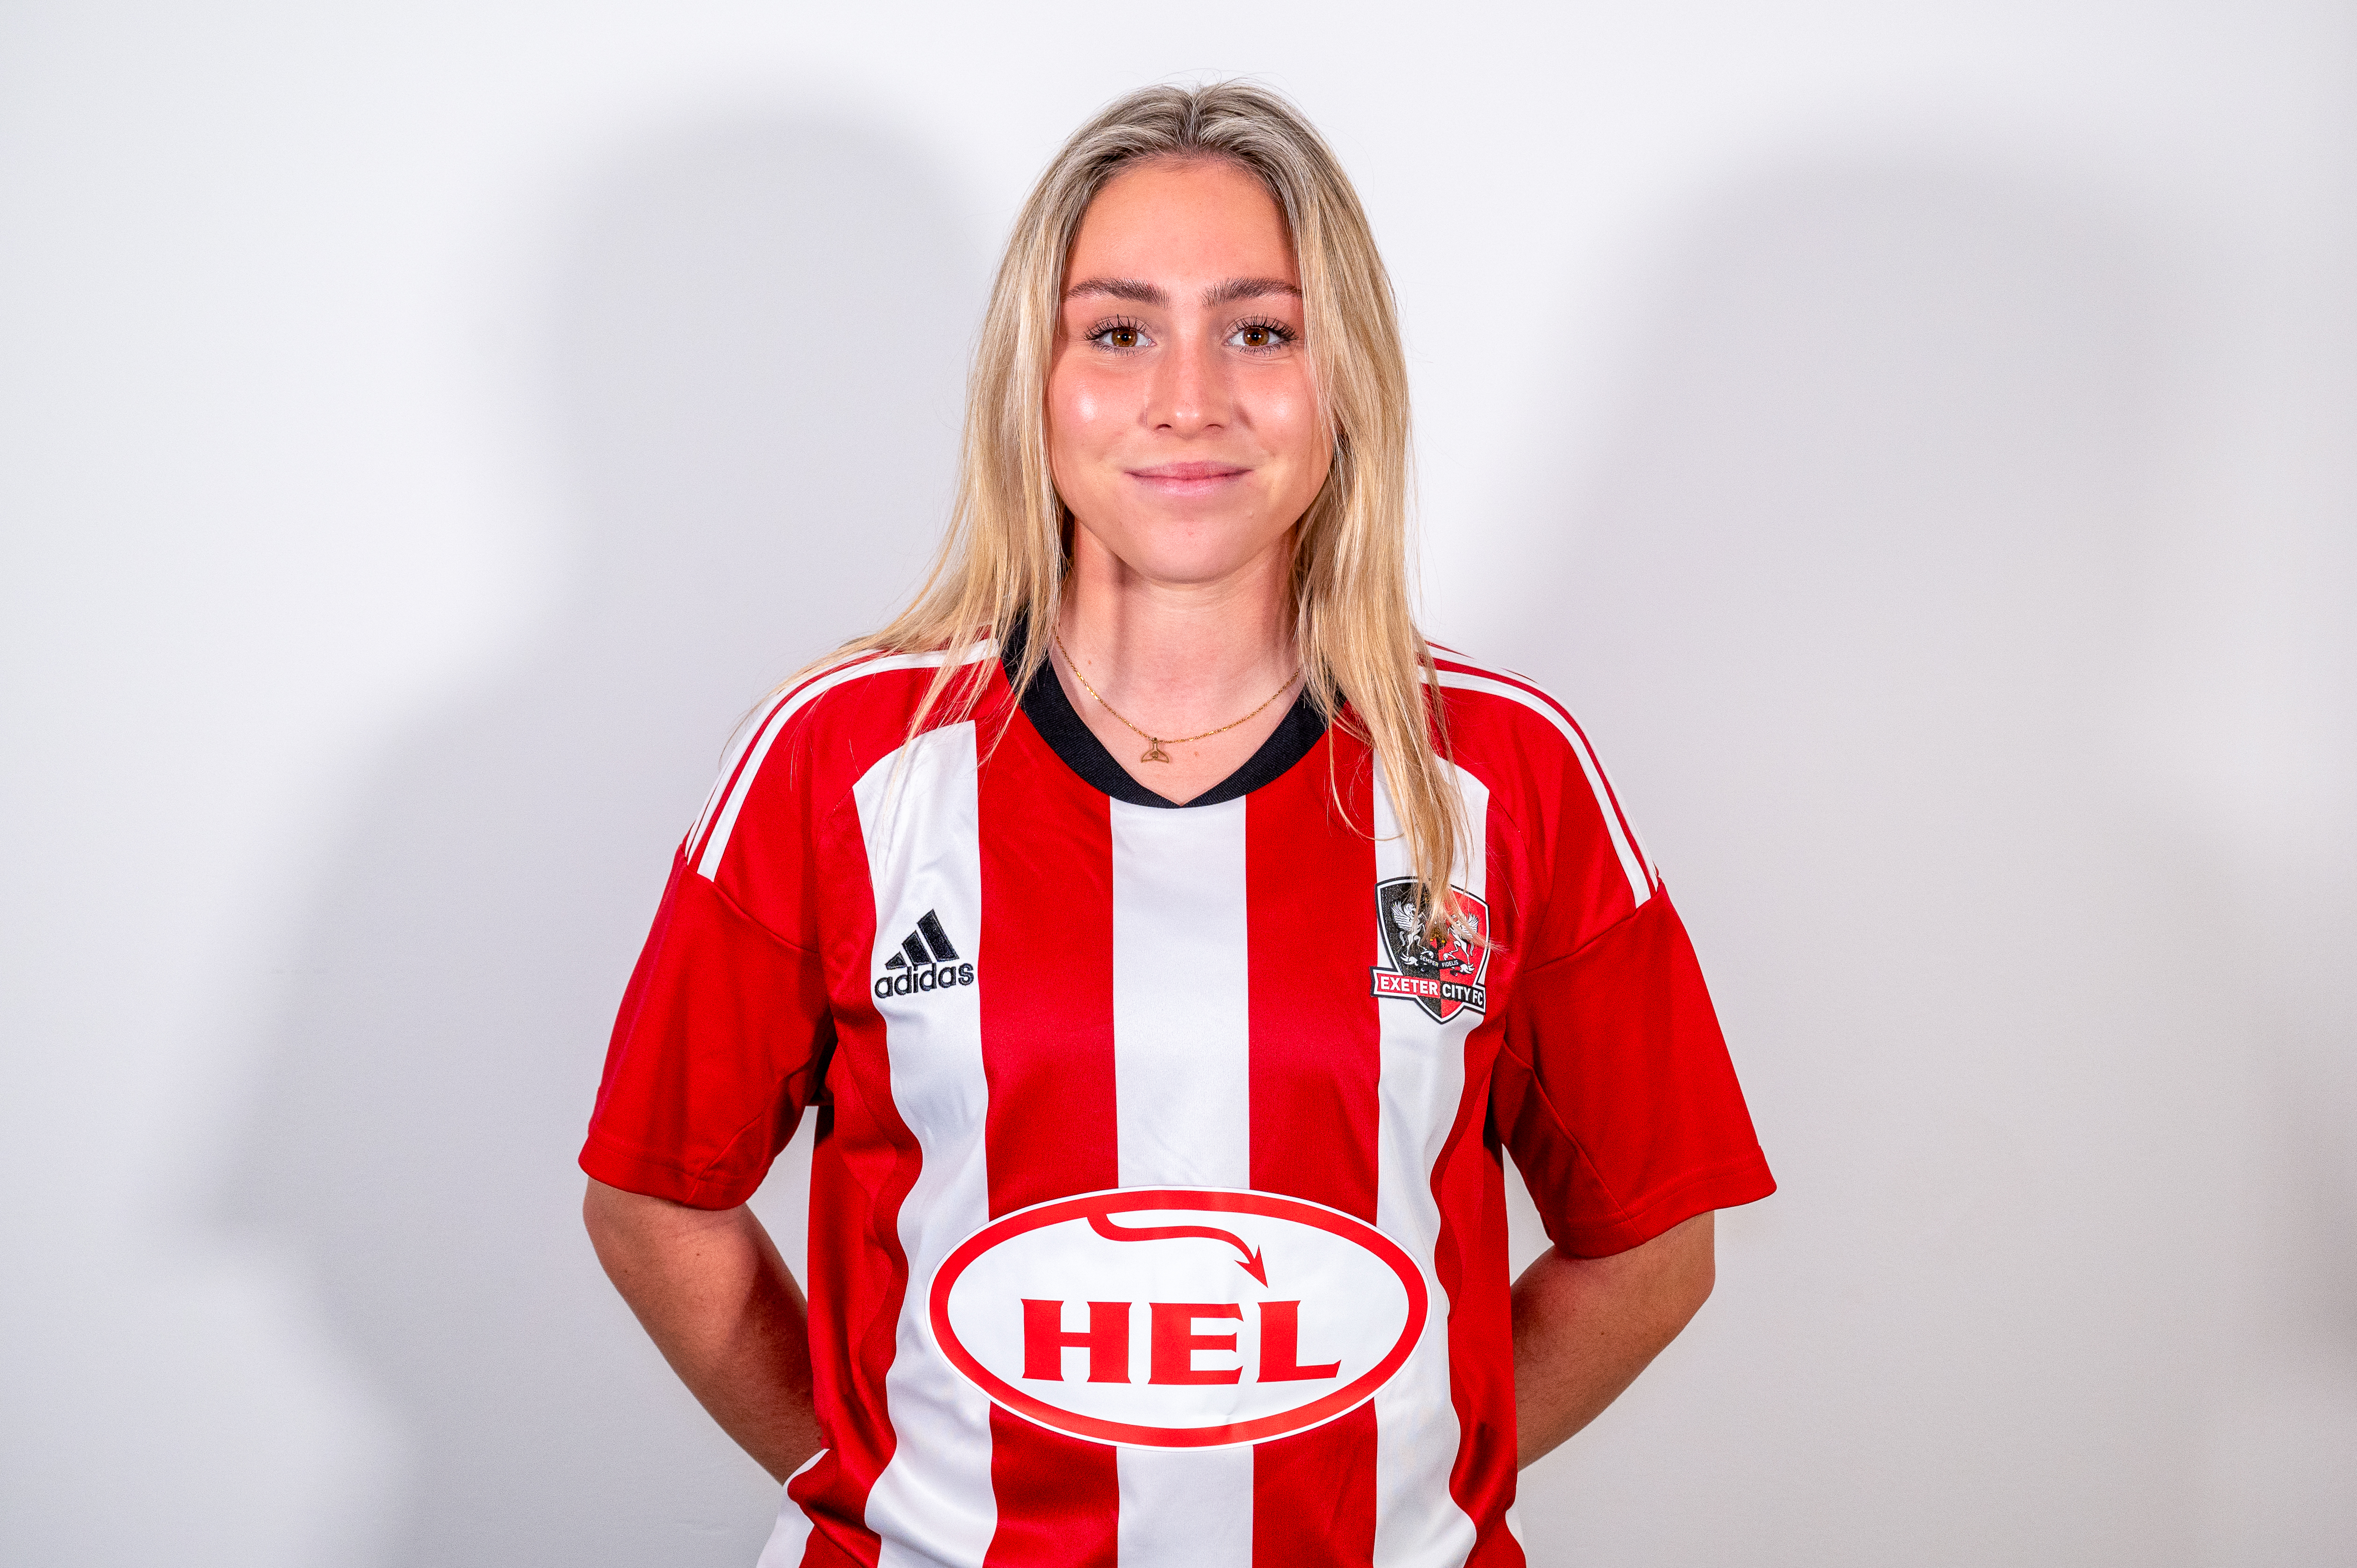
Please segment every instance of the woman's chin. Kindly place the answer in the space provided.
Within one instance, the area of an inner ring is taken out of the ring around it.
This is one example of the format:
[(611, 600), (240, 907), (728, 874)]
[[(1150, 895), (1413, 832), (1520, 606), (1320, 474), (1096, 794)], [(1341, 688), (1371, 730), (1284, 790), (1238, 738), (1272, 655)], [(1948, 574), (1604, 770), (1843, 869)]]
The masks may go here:
[(1091, 531), (1095, 542), (1120, 564), (1129, 575), (1160, 585), (1175, 587), (1206, 587), (1247, 578), (1256, 579), (1264, 570), (1282, 569), (1286, 527), (1271, 527), (1257, 519), (1247, 522), (1194, 517), (1145, 519), (1113, 538)]

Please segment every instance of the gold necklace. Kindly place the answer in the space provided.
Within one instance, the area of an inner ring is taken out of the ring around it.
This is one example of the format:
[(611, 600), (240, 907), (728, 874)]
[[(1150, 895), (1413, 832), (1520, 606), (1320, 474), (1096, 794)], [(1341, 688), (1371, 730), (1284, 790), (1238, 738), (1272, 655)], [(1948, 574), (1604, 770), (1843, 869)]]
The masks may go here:
[(1060, 630), (1051, 632), (1051, 638), (1084, 690), (1113, 717), (1148, 741), (1148, 748), (1138, 757), (1140, 762), (1171, 763), (1173, 759), (1164, 748), (1168, 746), (1189, 744), (1214, 736), (1251, 720), (1290, 688), (1299, 673), (1291, 674), (1280, 687), (1242, 718), (1194, 736), (1167, 739), (1155, 736), (1117, 712), (1088, 681), (1061, 640)]

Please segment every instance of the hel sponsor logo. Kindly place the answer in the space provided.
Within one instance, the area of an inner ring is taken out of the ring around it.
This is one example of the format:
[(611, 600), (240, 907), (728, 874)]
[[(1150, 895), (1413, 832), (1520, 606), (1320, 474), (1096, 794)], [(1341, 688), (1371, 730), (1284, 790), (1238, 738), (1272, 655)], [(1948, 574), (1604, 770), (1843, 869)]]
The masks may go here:
[(1097, 1192), (1021, 1209), (984, 1227), (952, 1251), (931, 1282), (928, 1318), (935, 1341), (952, 1366), (1000, 1406), (1042, 1425), (1094, 1442), (1159, 1447), (1204, 1447), (1260, 1442), (1317, 1425), (1361, 1404), (1397, 1371), (1422, 1336), (1430, 1300), (1424, 1274), (1405, 1252), (1376, 1228), (1340, 1211), (1276, 1194), (1212, 1189), (1143, 1188)]
[(925, 993), (974, 983), (974, 965), (962, 961), (935, 910), (928, 910), (884, 963), (885, 972), (875, 980), (872, 992), (878, 999)]
[(1451, 888), (1458, 908), (1438, 943), (1426, 932), (1426, 905), (1417, 897), (1414, 878), (1394, 878), (1377, 885), (1378, 915), (1387, 963), (1371, 969), (1372, 995), (1413, 999), (1437, 1022), (1446, 1023), (1465, 1007), (1486, 1015), (1486, 986), (1482, 983), (1490, 950), (1489, 912), (1485, 901), (1458, 888)]

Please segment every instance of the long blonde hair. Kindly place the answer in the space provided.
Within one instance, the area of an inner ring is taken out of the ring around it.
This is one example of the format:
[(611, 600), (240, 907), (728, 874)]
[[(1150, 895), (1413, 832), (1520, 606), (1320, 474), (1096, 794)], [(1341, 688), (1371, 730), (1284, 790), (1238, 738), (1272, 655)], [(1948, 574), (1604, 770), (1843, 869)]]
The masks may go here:
[[(845, 644), (829, 659), (872, 649), (910, 653), (960, 646), (1011, 627), (1050, 628), (1058, 624), (1068, 516), (1049, 473), (1045, 394), (1069, 252), (1082, 216), (1103, 186), (1129, 164), (1160, 158), (1226, 160), (1258, 177), (1282, 209), (1297, 253), (1306, 317), (1306, 346), (1334, 456), (1329, 477), (1296, 529), (1290, 581), (1293, 629), (1308, 696), (1324, 717), (1359, 730), (1376, 755), (1431, 920), (1451, 912), (1450, 871), (1465, 830), (1460, 798), (1441, 758), (1448, 746), (1430, 651), (1413, 619), (1408, 588), (1409, 403), (1405, 369), (1389, 279), (1355, 191), (1322, 137), (1288, 102), (1259, 86), (1232, 81), (1192, 89), (1152, 86), (1119, 98), (1076, 132), (1042, 173), (1016, 221), (996, 277), (969, 377), (961, 469), (952, 521), (929, 575), (910, 605), (881, 630)], [(1028, 637), (1013, 676), (1019, 694), (1040, 671), (1049, 639)], [(960, 676), (955, 660), (945, 660), (912, 722), (912, 735)], [(988, 667), (968, 665), (957, 703), (968, 713), (982, 691)]]

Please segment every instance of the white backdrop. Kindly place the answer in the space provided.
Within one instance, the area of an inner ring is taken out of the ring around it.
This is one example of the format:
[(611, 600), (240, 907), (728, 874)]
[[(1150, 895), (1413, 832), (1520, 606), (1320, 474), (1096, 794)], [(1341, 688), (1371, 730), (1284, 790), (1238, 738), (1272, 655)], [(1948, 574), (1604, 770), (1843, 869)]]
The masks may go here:
[[(1396, 276), (1417, 375), (1429, 622), (1436, 634), (1549, 681), (1588, 719), (1695, 929), (1782, 1194), (1725, 1219), (1718, 1297), (1632, 1394), (1524, 1481), (1534, 1559), (1598, 1568), (1944, 1564), (2236, 1568), (2357, 1562), (2357, 8), (2290, 0), (1481, 6), (450, 4), (15, 4), (0, 8), (0, 626), (6, 646), (0, 1559), (12, 1564), (372, 1568), (750, 1564), (773, 1493), (676, 1387), (600, 1276), (576, 1226), (576, 1150), (613, 1002), (726, 730), (766, 684), (905, 592), (942, 512), (963, 360), (1003, 224), (1059, 138), (1113, 93), (1161, 77), (1254, 72), (1304, 103), (1359, 178)], [(792, 1229), (784, 1170), (761, 1205)]]

